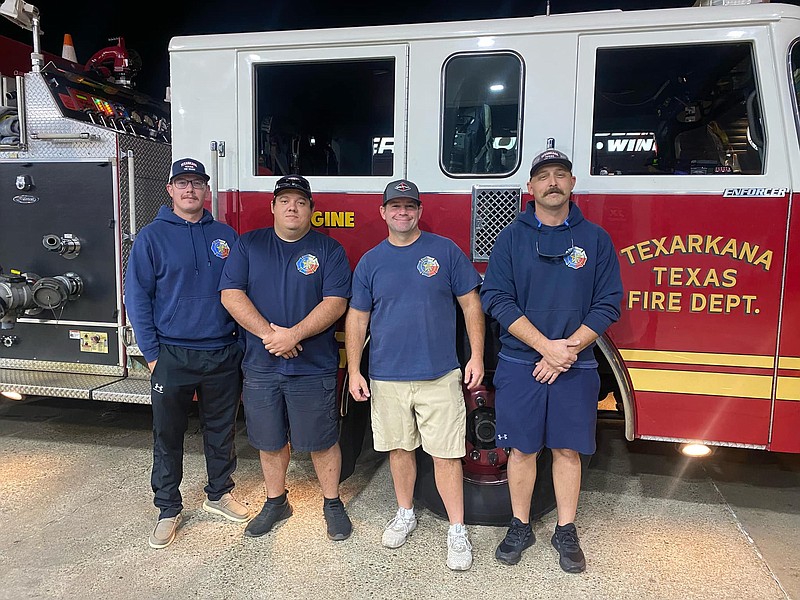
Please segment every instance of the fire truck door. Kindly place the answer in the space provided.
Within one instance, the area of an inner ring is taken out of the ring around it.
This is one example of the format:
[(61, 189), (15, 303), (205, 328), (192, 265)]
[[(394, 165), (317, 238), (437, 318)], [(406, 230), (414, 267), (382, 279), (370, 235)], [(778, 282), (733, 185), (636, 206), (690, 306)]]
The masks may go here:
[(610, 234), (618, 252), (625, 292), (621, 320), (608, 331), (625, 362), (634, 389), (636, 436), (663, 439), (695, 439), (767, 447), (774, 394), (790, 180), (783, 107), (767, 28), (743, 26), (734, 41), (713, 28), (581, 37), (579, 48), (574, 163), (577, 167), (577, 202), (588, 218), (602, 225)]

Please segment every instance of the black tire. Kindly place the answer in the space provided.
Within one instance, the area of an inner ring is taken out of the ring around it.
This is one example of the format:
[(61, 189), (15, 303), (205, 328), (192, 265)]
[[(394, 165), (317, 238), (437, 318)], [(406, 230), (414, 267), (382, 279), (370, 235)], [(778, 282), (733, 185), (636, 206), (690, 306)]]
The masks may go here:
[(340, 420), (340, 445), (342, 456), (342, 463), (340, 483), (352, 475), (355, 470), (357, 460), (365, 447), (372, 447), (372, 435), (370, 421), (370, 402), (356, 402), (350, 397), (347, 415)]
[[(339, 441), (342, 457), (342, 464), (340, 478), (340, 482), (344, 481), (354, 473), (357, 461), (364, 449), (371, 450), (373, 446), (370, 401), (356, 402), (348, 392), (349, 382), (349, 374), (344, 375), (340, 397), (346, 408), (346, 414), (341, 419), (339, 425)], [(360, 368), (362, 373), (368, 373), (369, 369), (368, 362), (369, 358), (368, 347), (363, 352)]]
[[(464, 479), (464, 498), (465, 520), (466, 524), (497, 526), (507, 526), (511, 520), (512, 514), (507, 478), (491, 483), (479, 483)], [(445, 508), (436, 488), (432, 458), (420, 448), (416, 452), (417, 464), (417, 476), (414, 496), (415, 502), (443, 518), (447, 517)], [(556, 506), (552, 477), (552, 454), (546, 447), (540, 454), (537, 461), (537, 478), (534, 490), (530, 516), (532, 520), (538, 520), (553, 510)], [(588, 466), (590, 457), (581, 455), (582, 466), (584, 477)]]
[[(506, 526), (511, 521), (512, 515), (507, 479), (503, 479), (490, 483), (479, 483), (464, 479), (464, 499), (465, 521), (468, 524), (498, 526)], [(447, 518), (446, 510), (436, 487), (432, 458), (420, 448), (417, 452), (417, 476), (415, 490), (415, 501), (442, 518)], [(531, 509), (531, 518), (536, 521), (555, 508), (555, 495), (552, 482), (552, 455), (546, 448), (540, 455), (537, 461), (538, 474)]]

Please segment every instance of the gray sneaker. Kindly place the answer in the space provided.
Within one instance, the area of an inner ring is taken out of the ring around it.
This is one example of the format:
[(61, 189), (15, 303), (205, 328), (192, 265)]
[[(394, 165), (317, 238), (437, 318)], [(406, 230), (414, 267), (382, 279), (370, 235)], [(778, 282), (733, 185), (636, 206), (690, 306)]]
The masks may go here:
[(236, 522), (245, 522), (249, 520), (250, 516), (249, 509), (235, 499), (230, 493), (226, 493), (218, 500), (214, 501), (207, 499), (203, 502), (202, 508), (205, 512), (222, 516), (229, 520)]
[(159, 519), (154, 529), (150, 535), (148, 541), (151, 548), (158, 549), (164, 548), (171, 544), (175, 539), (177, 530), (182, 521), (182, 516), (179, 514), (173, 517)]

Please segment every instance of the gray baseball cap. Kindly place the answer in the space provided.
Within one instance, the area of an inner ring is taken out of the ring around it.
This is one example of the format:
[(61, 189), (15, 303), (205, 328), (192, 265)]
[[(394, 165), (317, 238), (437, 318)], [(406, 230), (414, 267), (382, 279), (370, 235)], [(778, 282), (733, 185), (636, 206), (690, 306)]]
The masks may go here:
[(532, 177), (538, 169), (549, 164), (559, 164), (565, 167), (568, 171), (572, 172), (572, 163), (567, 155), (560, 151), (553, 148), (550, 148), (540, 153), (534, 157), (531, 165), (530, 176)]
[(420, 204), (421, 204), (418, 187), (412, 182), (408, 180), (402, 179), (400, 180), (392, 181), (386, 186), (383, 197), (383, 205), (385, 205), (391, 200), (399, 198), (404, 198), (413, 200)]

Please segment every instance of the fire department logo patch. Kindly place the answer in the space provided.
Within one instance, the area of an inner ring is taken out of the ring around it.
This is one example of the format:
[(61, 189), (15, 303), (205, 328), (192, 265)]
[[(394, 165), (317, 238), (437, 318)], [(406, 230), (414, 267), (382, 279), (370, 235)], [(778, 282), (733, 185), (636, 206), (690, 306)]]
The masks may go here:
[(587, 254), (581, 247), (574, 246), (571, 252), (564, 257), (564, 261), (567, 266), (573, 269), (578, 269), (584, 267), (587, 261)]
[(434, 258), (429, 256), (425, 256), (419, 260), (417, 267), (418, 272), (422, 275), (426, 277), (432, 277), (438, 273), (439, 269), (439, 265), (438, 261)]
[(229, 244), (225, 240), (221, 239), (215, 239), (211, 244), (211, 250), (214, 255), (221, 259), (225, 259), (229, 256), (230, 250)]
[(313, 254), (307, 254), (298, 259), (296, 264), (297, 270), (304, 275), (310, 275), (317, 271), (319, 267), (319, 261)]
[(407, 191), (411, 189), (411, 186), (406, 183), (402, 181), (396, 185), (394, 189), (399, 190), (397, 191), (403, 192)]

